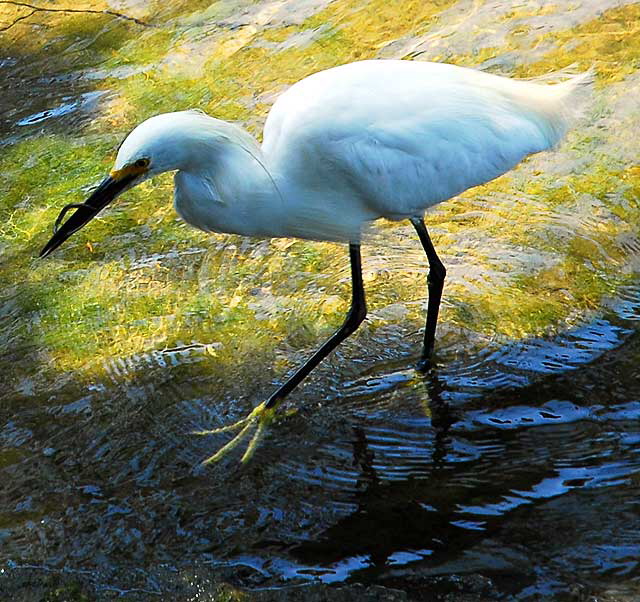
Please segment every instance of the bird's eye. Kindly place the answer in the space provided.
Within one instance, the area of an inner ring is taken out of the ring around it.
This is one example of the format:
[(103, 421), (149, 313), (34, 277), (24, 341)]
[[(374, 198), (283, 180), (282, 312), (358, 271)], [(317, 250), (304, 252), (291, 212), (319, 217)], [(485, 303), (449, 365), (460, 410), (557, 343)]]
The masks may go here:
[(134, 166), (140, 168), (144, 168), (148, 167), (150, 162), (148, 158), (142, 158), (135, 161)]

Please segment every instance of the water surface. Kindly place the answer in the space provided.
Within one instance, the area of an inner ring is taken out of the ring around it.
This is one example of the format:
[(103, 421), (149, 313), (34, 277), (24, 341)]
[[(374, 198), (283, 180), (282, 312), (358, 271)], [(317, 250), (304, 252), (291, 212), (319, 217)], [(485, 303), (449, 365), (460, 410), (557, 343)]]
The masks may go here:
[[(93, 599), (210, 599), (221, 581), (262, 594), (318, 584), (383, 586), (419, 596), (528, 600), (634, 600), (640, 597), (640, 414), (639, 153), (640, 78), (637, 73), (639, 4), (631, 1), (581, 1), (566, 7), (547, 2), (289, 1), (95, 4), (137, 19), (140, 23), (106, 14), (34, 13), (0, 34), (0, 137), (3, 173), (0, 238), (0, 366), (3, 374), (0, 415), (0, 562), (0, 591), (10, 591), (26, 575), (53, 574), (75, 583)], [(107, 170), (120, 140), (139, 120), (161, 111), (196, 107), (242, 124), (258, 136), (271, 103), (290, 83), (321, 68), (368, 57), (447, 61), (520, 77), (595, 67), (598, 83), (583, 120), (557, 151), (533, 157), (512, 173), (434, 209), (426, 220), (448, 273), (438, 338), (437, 368), (424, 376), (415, 371), (424, 316), (426, 261), (408, 224), (380, 224), (364, 250), (364, 275), (371, 313), (359, 333), (340, 347), (290, 399), (250, 465), (240, 467), (237, 454), (205, 469), (199, 463), (228, 440), (228, 436), (194, 437), (190, 432), (224, 425), (247, 414), (339, 324), (347, 307), (349, 276), (346, 249), (329, 244), (205, 235), (185, 227), (171, 209), (171, 179), (161, 178), (129, 193), (46, 262), (34, 259), (62, 205), (81, 200)], [(21, 8), (3, 6), (0, 22), (9, 24), (25, 14)]]

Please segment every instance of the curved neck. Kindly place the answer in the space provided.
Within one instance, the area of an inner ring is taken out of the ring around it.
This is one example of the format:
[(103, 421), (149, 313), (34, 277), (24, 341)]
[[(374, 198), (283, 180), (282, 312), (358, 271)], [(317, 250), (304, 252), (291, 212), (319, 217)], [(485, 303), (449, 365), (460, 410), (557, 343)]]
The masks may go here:
[(192, 161), (188, 167), (179, 171), (175, 177), (175, 194), (174, 201), (177, 212), (190, 224), (205, 231), (227, 232), (260, 237), (275, 237), (285, 235), (282, 231), (284, 204), (282, 193), (275, 180), (266, 167), (261, 150), (255, 142), (249, 147), (244, 140), (236, 142), (227, 138), (224, 143), (212, 149), (198, 161)]
[(168, 169), (178, 170), (175, 179), (175, 208), (184, 220), (201, 230), (232, 233), (262, 238), (281, 237), (354, 242), (359, 239), (362, 221), (379, 217), (375, 212), (356, 202), (349, 188), (332, 185), (330, 180), (316, 174), (308, 154), (302, 153), (295, 146), (287, 153), (266, 157), (257, 143), (247, 132), (232, 124), (211, 119), (199, 129), (181, 133), (181, 138), (174, 146), (179, 162)]

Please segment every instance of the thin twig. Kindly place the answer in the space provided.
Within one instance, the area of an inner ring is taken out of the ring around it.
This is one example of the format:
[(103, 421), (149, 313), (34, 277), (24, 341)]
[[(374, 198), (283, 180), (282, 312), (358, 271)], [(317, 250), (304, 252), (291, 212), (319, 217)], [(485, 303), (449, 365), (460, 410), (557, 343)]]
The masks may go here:
[(102, 14), (111, 16), (115, 18), (131, 21), (142, 26), (149, 27), (150, 24), (134, 17), (113, 11), (109, 10), (82, 9), (64, 8), (50, 8), (33, 5), (28, 3), (11, 0), (0, 0), (0, 4), (16, 6), (16, 7), (32, 9), (31, 13), (19, 17), (10, 24), (0, 28), (0, 32), (6, 31), (21, 21), (28, 18), (37, 12), (79, 13), (82, 14)]
[(4, 26), (0, 28), (0, 33), (6, 31), (10, 29), (21, 21), (26, 19), (30, 17), (37, 12), (39, 12), (37, 10), (33, 10), (29, 13), (16, 18), (13, 22), (8, 25)]

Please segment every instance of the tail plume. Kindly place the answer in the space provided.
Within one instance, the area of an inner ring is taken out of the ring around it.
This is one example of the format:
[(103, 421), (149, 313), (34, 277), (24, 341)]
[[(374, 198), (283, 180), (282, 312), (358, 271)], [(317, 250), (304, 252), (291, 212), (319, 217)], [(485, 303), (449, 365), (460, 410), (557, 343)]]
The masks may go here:
[[(538, 84), (541, 89), (547, 92), (546, 101), (541, 103), (541, 109), (548, 121), (553, 133), (552, 140), (552, 146), (557, 146), (568, 130), (574, 123), (582, 117), (589, 104), (595, 78), (595, 71), (592, 66), (588, 71), (572, 76), (561, 82), (550, 86)], [(544, 79), (549, 79), (546, 75)]]
[(547, 81), (567, 77), (567, 73), (557, 72), (530, 80), (520, 80), (518, 86), (513, 91), (512, 101), (534, 114), (548, 142), (549, 148), (557, 146), (568, 130), (584, 113), (588, 106), (595, 77), (595, 71), (593, 67), (587, 71), (576, 75), (571, 75), (562, 82), (549, 85)]

